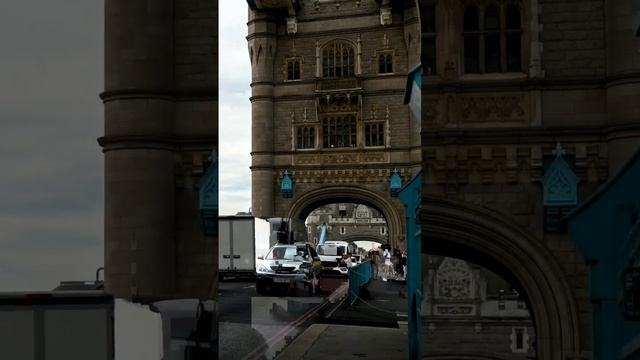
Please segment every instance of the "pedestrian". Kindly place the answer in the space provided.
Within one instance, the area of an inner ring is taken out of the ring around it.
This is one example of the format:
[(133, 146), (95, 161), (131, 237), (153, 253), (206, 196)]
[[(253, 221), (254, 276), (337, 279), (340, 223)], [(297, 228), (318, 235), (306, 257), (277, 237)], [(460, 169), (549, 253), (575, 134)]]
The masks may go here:
[(373, 252), (374, 251), (369, 251), (365, 259), (366, 260), (370, 261), (372, 273), (372, 278), (375, 279), (377, 278), (377, 266)]
[(391, 252), (389, 251), (389, 247), (385, 247), (384, 250), (383, 254), (384, 260), (384, 270), (383, 281), (387, 281), (387, 278), (391, 275), (392, 271)]
[(373, 251), (373, 258), (375, 262), (376, 266), (375, 270), (376, 278), (378, 277), (381, 272), (383, 272), (384, 269), (383, 268), (384, 265), (383, 260), (378, 250), (374, 250), (376, 251)]
[(400, 277), (402, 273), (401, 257), (402, 257), (400, 250), (398, 248), (394, 248), (392, 257), (392, 261), (394, 268), (394, 274), (396, 278)]
[(407, 257), (406, 250), (404, 250), (402, 251), (401, 260), (402, 274), (403, 278), (406, 278), (407, 271), (406, 273)]

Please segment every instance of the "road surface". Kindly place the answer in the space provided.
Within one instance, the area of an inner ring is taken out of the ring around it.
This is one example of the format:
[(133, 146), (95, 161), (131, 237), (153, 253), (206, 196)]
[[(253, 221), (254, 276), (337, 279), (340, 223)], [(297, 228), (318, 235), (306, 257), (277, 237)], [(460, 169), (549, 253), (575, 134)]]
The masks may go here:
[(219, 284), (219, 360), (270, 360), (296, 336), (317, 320), (318, 315), (317, 310), (323, 303), (323, 299), (347, 279), (323, 279), (322, 287), (324, 293), (314, 296), (310, 296), (307, 291), (300, 286), (295, 296), (285, 291), (278, 291), (265, 295), (257, 294), (254, 281), (224, 281)]

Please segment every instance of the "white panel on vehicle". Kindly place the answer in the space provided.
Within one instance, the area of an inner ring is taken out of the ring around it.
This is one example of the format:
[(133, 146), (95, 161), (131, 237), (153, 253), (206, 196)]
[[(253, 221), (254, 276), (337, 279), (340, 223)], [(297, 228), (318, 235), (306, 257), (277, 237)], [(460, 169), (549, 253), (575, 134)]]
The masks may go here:
[(109, 327), (108, 310), (104, 308), (97, 308), (69, 308), (45, 310), (44, 315), (44, 332), (45, 352), (47, 360), (89, 359), (96, 360), (108, 360), (109, 349), (110, 345), (108, 331)]
[(254, 219), (251, 217), (244, 219), (238, 219), (232, 223), (233, 225), (233, 252), (234, 258), (233, 263), (236, 270), (245, 270), (253, 272), (255, 270), (254, 249), (255, 245), (254, 234)]
[(114, 322), (115, 344), (115, 360), (158, 360), (163, 358), (163, 338), (162, 319), (160, 314), (152, 311), (138, 304), (132, 303), (122, 299), (115, 299)]
[(0, 307), (0, 359), (25, 360), (35, 360), (34, 328), (34, 311), (6, 310)]
[(231, 228), (232, 220), (220, 218), (218, 222), (218, 259), (219, 269), (224, 271), (230, 268), (231, 261), (230, 257), (231, 251)]

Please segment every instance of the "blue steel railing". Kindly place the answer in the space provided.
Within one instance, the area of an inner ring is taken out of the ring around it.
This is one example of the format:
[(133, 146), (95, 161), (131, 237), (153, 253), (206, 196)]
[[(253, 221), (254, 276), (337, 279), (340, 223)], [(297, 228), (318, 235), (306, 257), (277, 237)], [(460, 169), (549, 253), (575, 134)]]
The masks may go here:
[(351, 306), (355, 303), (360, 294), (360, 288), (365, 285), (368, 284), (372, 277), (373, 271), (371, 262), (367, 260), (353, 267), (349, 268), (348, 272), (349, 286), (349, 299)]

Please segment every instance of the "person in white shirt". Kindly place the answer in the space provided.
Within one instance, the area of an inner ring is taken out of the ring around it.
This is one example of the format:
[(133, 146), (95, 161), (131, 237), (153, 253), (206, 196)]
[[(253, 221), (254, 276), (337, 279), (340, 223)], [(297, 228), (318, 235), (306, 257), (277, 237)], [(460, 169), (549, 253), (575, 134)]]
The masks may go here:
[(384, 261), (384, 271), (385, 275), (383, 275), (383, 280), (386, 281), (387, 277), (389, 277), (392, 273), (392, 268), (393, 266), (391, 260), (391, 254), (388, 248), (385, 248), (383, 253)]

